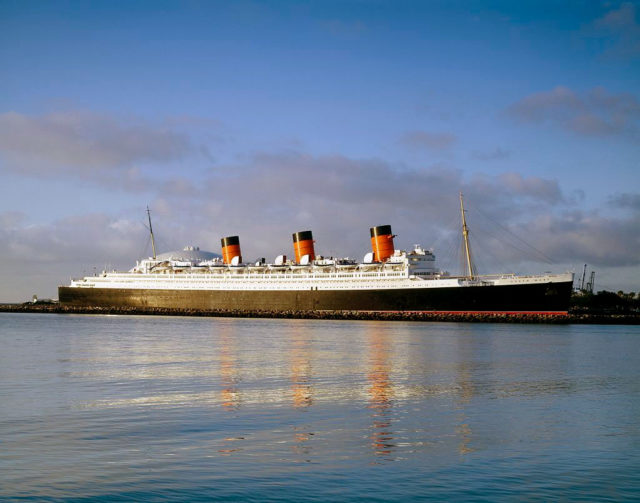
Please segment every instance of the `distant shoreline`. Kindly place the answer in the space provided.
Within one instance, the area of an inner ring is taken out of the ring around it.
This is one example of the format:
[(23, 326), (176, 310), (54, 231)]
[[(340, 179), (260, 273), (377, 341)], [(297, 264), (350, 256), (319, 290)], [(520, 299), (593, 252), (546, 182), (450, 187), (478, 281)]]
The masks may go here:
[(395, 321), (450, 322), (520, 323), (587, 324), (614, 324), (635, 325), (640, 324), (640, 314), (607, 314), (573, 313), (564, 314), (552, 313), (518, 313), (502, 312), (498, 313), (448, 312), (410, 312), (360, 311), (262, 311), (182, 309), (125, 307), (89, 307), (65, 306), (55, 303), (26, 303), (22, 304), (0, 304), (0, 312), (58, 314), (125, 315), (188, 316), (207, 317), (309, 319)]

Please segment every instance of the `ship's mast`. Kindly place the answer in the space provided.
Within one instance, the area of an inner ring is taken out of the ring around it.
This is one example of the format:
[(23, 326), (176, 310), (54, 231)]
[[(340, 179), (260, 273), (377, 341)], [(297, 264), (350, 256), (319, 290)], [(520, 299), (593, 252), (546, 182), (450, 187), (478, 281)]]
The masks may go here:
[(152, 246), (153, 258), (155, 261), (156, 257), (156, 252), (155, 243), (151, 220), (149, 207), (147, 205), (147, 210), (149, 226), (151, 241)]
[(473, 279), (475, 275), (475, 269), (472, 262), (471, 255), (471, 251), (468, 237), (469, 231), (466, 223), (465, 212), (463, 204), (463, 195), (460, 191), (460, 203), (462, 223), (463, 243), (466, 260), (467, 277), (470, 279)]

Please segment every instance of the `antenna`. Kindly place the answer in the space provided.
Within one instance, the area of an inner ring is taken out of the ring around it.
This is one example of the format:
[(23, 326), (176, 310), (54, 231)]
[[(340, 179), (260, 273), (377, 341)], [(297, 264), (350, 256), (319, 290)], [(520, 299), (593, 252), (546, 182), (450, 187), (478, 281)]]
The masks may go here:
[(154, 261), (156, 258), (156, 253), (155, 242), (152, 227), (150, 212), (148, 205), (146, 210), (148, 215), (148, 217), (149, 227), (151, 240), (153, 256)]
[(463, 243), (465, 255), (466, 257), (467, 275), (469, 279), (473, 279), (475, 274), (475, 269), (472, 262), (471, 255), (471, 251), (468, 237), (469, 231), (466, 223), (465, 212), (463, 204), (463, 195), (460, 191), (460, 202), (462, 223)]

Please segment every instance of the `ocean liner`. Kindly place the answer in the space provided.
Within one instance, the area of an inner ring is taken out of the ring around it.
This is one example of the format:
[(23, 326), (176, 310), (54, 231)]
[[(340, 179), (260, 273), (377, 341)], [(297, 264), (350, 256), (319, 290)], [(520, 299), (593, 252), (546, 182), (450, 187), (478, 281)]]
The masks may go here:
[(395, 249), (391, 225), (384, 225), (370, 228), (371, 250), (361, 262), (316, 256), (312, 231), (305, 231), (293, 233), (294, 257), (289, 260), (281, 254), (270, 264), (263, 259), (248, 263), (243, 262), (238, 235), (221, 239), (222, 255), (201, 251), (196, 247), (187, 247), (183, 251), (156, 255), (150, 215), (149, 220), (153, 256), (140, 261), (128, 272), (107, 272), (72, 280), (70, 286), (59, 286), (59, 302), (64, 305), (95, 307), (124, 307), (259, 311), (308, 311), (312, 310), (377, 311), (526, 312), (562, 313), (567, 311), (573, 283), (573, 273), (530, 275), (502, 274), (478, 276), (472, 263), (462, 193), (460, 203), (466, 275), (455, 276), (436, 269), (434, 253), (418, 245), (407, 251)]

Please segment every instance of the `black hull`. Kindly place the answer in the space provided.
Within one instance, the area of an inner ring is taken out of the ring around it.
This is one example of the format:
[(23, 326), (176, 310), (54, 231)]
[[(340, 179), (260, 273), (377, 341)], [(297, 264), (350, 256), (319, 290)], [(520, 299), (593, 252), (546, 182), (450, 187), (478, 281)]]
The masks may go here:
[(500, 312), (506, 311), (527, 312), (564, 312), (568, 310), (573, 282), (499, 286), (481, 286), (417, 289), (353, 290), (252, 291), (120, 289), (59, 287), (59, 300), (62, 305), (93, 307), (124, 307), (256, 311), (304, 311), (321, 310), (344, 311), (477, 311)]

